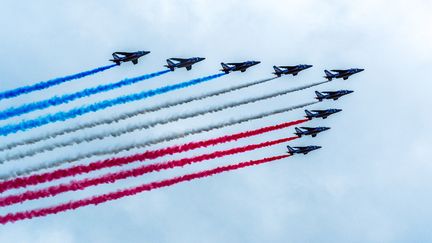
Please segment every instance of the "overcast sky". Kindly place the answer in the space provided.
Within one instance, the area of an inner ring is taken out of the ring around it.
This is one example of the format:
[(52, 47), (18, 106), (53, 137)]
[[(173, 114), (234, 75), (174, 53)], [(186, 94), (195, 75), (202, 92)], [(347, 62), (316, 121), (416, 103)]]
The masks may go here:
[[(323, 80), (323, 69), (359, 67), (367, 70), (345, 81), (341, 80), (278, 98), (123, 136), (58, 150), (4, 165), (1, 172), (88, 151), (101, 150), (205, 125), (311, 101), (315, 90), (353, 89), (354, 93), (337, 101), (317, 104), (313, 108), (343, 108), (343, 112), (323, 120), (315, 120), (307, 124), (331, 126), (331, 130), (313, 139), (303, 138), (289, 143), (293, 145), (320, 145), (324, 148), (306, 156), (301, 155), (277, 162), (197, 180), (99, 205), (0, 226), (0, 242), (216, 242), (431, 242), (432, 137), (430, 103), (432, 52), (432, 2), (427, 0), (354, 0), (350, 1), (330, 0), (206, 1), (202, 0), (116, 1), (6, 1), (2, 2), (0, 50), (0, 90), (5, 90), (105, 65), (113, 51), (151, 50), (151, 54), (142, 58), (136, 67), (129, 63), (97, 75), (5, 101), (0, 102), (1, 109), (83, 89), (163, 69), (165, 59), (171, 57), (202, 56), (208, 58), (189, 71), (180, 70), (127, 87), (0, 122), (1, 125), (148, 89), (217, 73), (221, 61), (261, 60), (261, 64), (243, 73), (235, 73), (195, 87), (116, 107), (67, 121), (0, 139), (1, 143), (14, 141), (87, 121), (100, 119), (153, 104), (157, 104), (271, 76), (272, 65), (314, 64), (313, 68), (293, 77), (284, 77), (262, 85), (220, 97), (175, 108), (95, 130), (78, 133), (73, 136), (97, 133), (175, 114)], [(180, 169), (147, 175), (59, 196), (0, 209), (0, 214), (47, 206), (116, 190), (172, 176), (228, 164), (285, 153), (285, 143), (270, 148), (209, 161)], [(299, 110), (249, 123), (170, 142), (176, 144), (237, 132), (301, 118), (305, 114)], [(231, 143), (159, 159), (155, 162), (291, 136), (293, 128), (279, 131)]]

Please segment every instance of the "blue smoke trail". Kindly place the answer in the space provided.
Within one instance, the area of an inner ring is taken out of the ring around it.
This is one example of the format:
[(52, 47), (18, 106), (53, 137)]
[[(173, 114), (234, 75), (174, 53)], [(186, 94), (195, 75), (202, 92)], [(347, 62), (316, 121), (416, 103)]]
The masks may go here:
[(29, 93), (35, 91), (46, 89), (53, 86), (69, 81), (82, 78), (100, 72), (104, 71), (113, 67), (118, 66), (115, 64), (110, 65), (96, 68), (92, 70), (86, 71), (79, 73), (71, 75), (42, 82), (27, 86), (25, 86), (10, 90), (6, 91), (0, 93), (0, 100), (12, 98), (20, 95)]
[(99, 93), (104, 92), (118, 88), (123, 87), (121, 86), (131, 85), (138, 82), (159, 76), (166, 73), (170, 72), (170, 70), (165, 70), (161, 71), (148, 74), (133, 78), (128, 78), (115, 83), (108, 84), (86, 89), (75, 93), (62, 95), (63, 96), (55, 96), (49, 99), (38, 102), (31, 103), (23, 105), (18, 107), (14, 107), (4, 110), (0, 112), (0, 121), (11, 117), (17, 116), (37, 110), (39, 110), (53, 106), (55, 106), (69, 102), (80, 98), (90, 96)]
[(57, 113), (39, 117), (35, 119), (20, 122), (20, 123), (8, 125), (0, 127), (0, 136), (6, 136), (10, 134), (42, 126), (47, 124), (52, 123), (59, 121), (63, 121), (83, 115), (87, 113), (94, 112), (111, 107), (116, 105), (128, 103), (134, 101), (145, 99), (151, 97), (162, 94), (179, 89), (185, 88), (205, 82), (226, 75), (225, 73), (221, 73), (199, 78), (184, 82), (159, 88), (153, 90), (145, 91), (125, 96), (121, 96), (110, 100), (103, 101), (86, 106), (80, 107), (70, 110), (66, 112), (57, 112)]

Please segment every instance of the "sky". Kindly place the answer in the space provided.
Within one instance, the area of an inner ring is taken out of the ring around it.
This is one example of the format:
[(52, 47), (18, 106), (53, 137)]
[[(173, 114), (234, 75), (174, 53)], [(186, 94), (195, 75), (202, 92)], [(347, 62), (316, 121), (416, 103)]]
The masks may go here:
[[(3, 125), (124, 95), (217, 73), (221, 62), (260, 60), (261, 64), (243, 73), (234, 73), (197, 86), (120, 106), (0, 139), (8, 143), (88, 121), (97, 120), (140, 108), (260, 79), (271, 77), (272, 65), (314, 64), (313, 68), (301, 73), (297, 77), (288, 76), (254, 87), (223, 96), (189, 104), (74, 135), (82, 136), (128, 126), (143, 120), (152, 120), (259, 95), (323, 80), (323, 69), (363, 68), (367, 70), (345, 81), (339, 80), (314, 88), (273, 99), (118, 137), (62, 149), (2, 165), (2, 172), (60, 158), (66, 155), (101, 150), (206, 125), (311, 101), (315, 90), (351, 89), (356, 92), (335, 102), (328, 101), (313, 105), (315, 109), (342, 108), (343, 112), (323, 120), (315, 120), (307, 124), (313, 126), (329, 126), (333, 128), (315, 138), (304, 138), (288, 143), (292, 145), (322, 145), (322, 149), (309, 154), (185, 183), (94, 206), (0, 226), (0, 242), (63, 242), (373, 242), (431, 242), (432, 196), (428, 193), (432, 188), (432, 137), (429, 93), (432, 86), (428, 79), (432, 60), (432, 2), (425, 0), (354, 0), (350, 1), (330, 0), (206, 1), (202, 0), (78, 1), (40, 1), (36, 2), (2, 1), (0, 52), (0, 90), (6, 90), (108, 64), (111, 53), (117, 51), (151, 50), (151, 54), (142, 58), (136, 67), (129, 63), (90, 77), (0, 102), (0, 109), (40, 100), (123, 79), (162, 70), (167, 57), (204, 56), (206, 60), (195, 65), (191, 71), (181, 70), (123, 88), (0, 122)], [(286, 143), (268, 148), (213, 160), (179, 169), (155, 173), (57, 196), (0, 209), (0, 214), (53, 205), (191, 172), (263, 157), (284, 154)], [(256, 121), (197, 135), (155, 146), (156, 148), (219, 136), (302, 118), (304, 110), (297, 110)], [(161, 158), (157, 162), (291, 136), (294, 128), (282, 130), (230, 143)], [(141, 150), (133, 150), (120, 155), (135, 154)]]

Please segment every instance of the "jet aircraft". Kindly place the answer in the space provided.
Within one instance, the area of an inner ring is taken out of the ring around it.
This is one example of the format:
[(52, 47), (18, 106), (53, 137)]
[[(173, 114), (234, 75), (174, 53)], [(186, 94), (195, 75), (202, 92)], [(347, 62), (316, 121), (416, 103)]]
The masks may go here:
[(312, 151), (322, 148), (321, 146), (313, 146), (297, 147), (293, 147), (287, 146), (288, 152), (290, 155), (299, 154), (303, 154), (305, 155)]
[(249, 67), (256, 65), (260, 63), (260, 61), (245, 61), (247, 62), (237, 63), (221, 63), (222, 69), (219, 71), (222, 71), (228, 74), (228, 73), (232, 72), (237, 71), (245, 72)]
[[(338, 79), (341, 78), (345, 80), (347, 80), (350, 76), (360, 72), (364, 71), (364, 69), (354, 68), (350, 68), (352, 69), (342, 70), (331, 70), (331, 72), (327, 70), (324, 71), (326, 76), (323, 77), (327, 79), (330, 81), (334, 78)], [(336, 73), (331, 73), (334, 72)]]
[(190, 58), (170, 58), (165, 61), (167, 61), (167, 65), (164, 66), (168, 68), (172, 71), (174, 71), (175, 68), (186, 68), (188, 71), (192, 69), (192, 65), (198, 62), (205, 60), (205, 58), (199, 57), (194, 57)]
[[(309, 127), (303, 127), (297, 128), (296, 126), (295, 130), (297, 131), (293, 134), (295, 134), (300, 137), (309, 135), (313, 137), (316, 137), (318, 133), (325, 131), (330, 129), (330, 127), (313, 127), (315, 128)], [(304, 130), (301, 130), (302, 129)]]
[[(325, 99), (330, 99), (337, 100), (341, 97), (348, 94), (352, 93), (355, 91), (347, 90), (340, 90), (338, 91), (326, 91), (321, 93), (317, 91), (315, 91), (315, 94), (318, 96), (314, 98), (318, 99), (316, 100), (322, 101)], [(323, 93), (325, 94), (322, 94)]]
[(278, 75), (276, 76), (281, 77), (282, 75), (286, 75), (291, 74), (294, 76), (295, 76), (300, 72), (304, 70), (312, 67), (314, 65), (310, 65), (302, 64), (301, 65), (291, 66), (273, 66), (273, 67), (275, 71), (273, 74)]
[[(312, 110), (312, 112), (305, 110), (306, 116), (304, 116), (310, 120), (311, 120), (314, 118), (321, 118), (325, 119), (329, 116), (338, 112), (342, 111), (342, 109), (328, 109), (326, 110)], [(315, 113), (312, 113), (313, 112)]]
[(109, 60), (119, 65), (123, 62), (127, 62), (131, 61), (135, 66), (138, 62), (138, 59), (141, 57), (150, 53), (150, 51), (139, 51), (135, 52), (114, 52), (112, 55), (113, 57), (114, 58)]

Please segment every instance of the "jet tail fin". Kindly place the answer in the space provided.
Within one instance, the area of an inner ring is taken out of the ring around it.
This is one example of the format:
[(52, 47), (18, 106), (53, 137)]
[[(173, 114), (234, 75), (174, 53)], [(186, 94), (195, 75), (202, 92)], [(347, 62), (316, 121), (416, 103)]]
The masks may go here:
[(175, 63), (173, 62), (169, 59), (166, 60), (166, 61), (168, 65), (166, 65), (164, 66), (168, 68), (172, 71), (174, 71), (174, 69)]
[(295, 132), (295, 134), (300, 137), (301, 137), (303, 133), (302, 130), (298, 129), (300, 128), (295, 127), (296, 134)]
[(114, 59), (115, 60), (116, 60), (120, 59), (120, 55), (119, 57), (117, 53), (113, 53), (112, 55)]
[(289, 154), (293, 155), (295, 151), (293, 148), (288, 145), (287, 147), (288, 151)]
[(316, 98), (320, 101), (321, 101), (326, 97), (324, 95), (317, 91), (315, 91), (315, 93), (317, 97)]
[(121, 61), (119, 60), (121, 59), (120, 56), (117, 55), (117, 53), (113, 53), (112, 55), (113, 57), (114, 58), (109, 60), (113, 62), (117, 64), (115, 65), (120, 65)]
[(221, 72), (222, 71), (226, 72), (224, 73), (229, 73), (230, 69), (230, 67), (226, 64), (222, 62), (221, 64), (222, 68)]
[(313, 115), (310, 111), (306, 110), (305, 109), (306, 117), (310, 120), (311, 120), (313, 116)]
[(279, 78), (281, 76), (282, 72), (282, 70), (276, 66), (273, 66), (274, 70), (275, 70), (274, 74), (276, 74)]
[(331, 71), (326, 70), (324, 71), (326, 75), (325, 78), (326, 78), (330, 81), (336, 76), (330, 72)]

